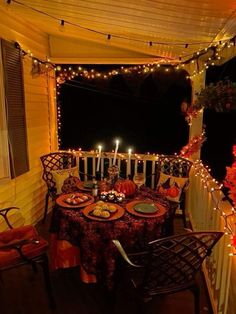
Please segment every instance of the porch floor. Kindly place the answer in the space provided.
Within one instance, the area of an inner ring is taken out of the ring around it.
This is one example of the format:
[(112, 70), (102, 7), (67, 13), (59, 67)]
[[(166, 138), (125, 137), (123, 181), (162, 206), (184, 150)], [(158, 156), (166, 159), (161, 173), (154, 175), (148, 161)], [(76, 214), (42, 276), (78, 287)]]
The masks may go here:
[[(135, 299), (122, 293), (122, 291), (118, 293), (115, 299), (110, 295), (106, 291), (101, 285), (95, 284), (85, 284), (80, 281), (79, 268), (72, 268), (70, 269), (58, 271), (51, 274), (54, 294), (57, 306), (54, 314), (138, 314), (140, 309)], [(53, 312), (49, 308), (42, 273), (40, 267), (38, 274), (35, 274), (25, 267), (17, 270), (13, 269), (2, 274), (3, 282), (0, 281), (0, 309), (1, 314), (48, 314)], [(190, 314), (194, 314), (194, 301), (192, 293), (188, 291), (157, 298), (145, 307), (145, 314), (176, 314), (181, 313)], [(199, 279), (201, 290), (201, 309), (200, 314), (212, 313), (212, 311), (203, 277), (201, 274)], [(37, 227), (41, 235), (49, 239), (49, 231), (50, 215), (45, 224), (39, 223)], [(182, 221), (178, 216), (175, 220), (175, 233), (183, 233), (183, 228)]]

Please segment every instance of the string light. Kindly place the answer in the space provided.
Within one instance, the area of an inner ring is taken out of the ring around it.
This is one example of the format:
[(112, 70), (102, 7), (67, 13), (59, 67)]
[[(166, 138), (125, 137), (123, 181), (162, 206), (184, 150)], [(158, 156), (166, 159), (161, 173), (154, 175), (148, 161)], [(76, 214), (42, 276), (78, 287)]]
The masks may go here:
[[(159, 70), (159, 69), (161, 65), (165, 66), (167, 62), (167, 59), (160, 59), (160, 61), (152, 64), (143, 65), (142, 67), (137, 65), (133, 66), (126, 67), (122, 66), (119, 68), (111, 70), (105, 71), (99, 71), (92, 69), (90, 70), (83, 67), (73, 66), (66, 66), (60, 67), (56, 66), (55, 69), (58, 83), (61, 84), (65, 83), (67, 80), (71, 80), (73, 77), (80, 76), (86, 79), (92, 79), (96, 78), (101, 79), (107, 79), (107, 77), (111, 77), (120, 74), (124, 75), (128, 75), (136, 73), (136, 74), (141, 75), (151, 73), (156, 71)], [(165, 71), (169, 71), (169, 68), (168, 70)], [(167, 65), (170, 66), (172, 65)], [(174, 66), (173, 69), (175, 68)]]
[(225, 235), (229, 235), (231, 240), (231, 243), (226, 246), (230, 246), (233, 251), (228, 256), (232, 256), (236, 255), (236, 237), (235, 230), (232, 229), (228, 221), (232, 216), (235, 216), (235, 210), (232, 206), (231, 211), (231, 213), (227, 214), (222, 210), (220, 206), (221, 204), (225, 199), (225, 197), (220, 198), (222, 199), (217, 199), (217, 198), (213, 196), (215, 192), (221, 192), (222, 194), (222, 189), (223, 185), (218, 185), (217, 181), (211, 177), (209, 167), (203, 165), (202, 161), (200, 160), (196, 160), (193, 165), (195, 170), (195, 176), (199, 176), (202, 182), (204, 182), (204, 187), (211, 196), (212, 201), (214, 205), (213, 210), (214, 211), (219, 213), (221, 217), (224, 221), (224, 230)]
[[(71, 22), (70, 21), (58, 18), (55, 16), (29, 5), (17, 0), (7, 0), (8, 5), (12, 2), (14, 2), (17, 4), (25, 7), (30, 10), (47, 17), (60, 22), (61, 26), (64, 26), (65, 23), (72, 26), (85, 30), (89, 32), (95, 33), (106, 36), (109, 41), (111, 37), (112, 36), (119, 39), (120, 39), (137, 42), (144, 43), (148, 43), (151, 48), (155, 43), (155, 45), (176, 46), (182, 46), (186, 48), (187, 48), (191, 45), (192, 46), (197, 45), (201, 45), (205, 44), (209, 46), (210, 44), (210, 48), (216, 46), (216, 43), (222, 42), (220, 41), (204, 42), (206, 41), (200, 42), (183, 43), (179, 42), (166, 42), (152, 41), (144, 40), (113, 34), (108, 33), (87, 27)], [(195, 52), (188, 55), (192, 58), (195, 53)], [(209, 50), (205, 47), (205, 51)], [(185, 55), (185, 59), (189, 56)], [(184, 61), (189, 63), (189, 60)], [(234, 42), (231, 44), (235, 44), (235, 40)], [(174, 60), (173, 57), (172, 60)]]
[(183, 147), (180, 152), (180, 156), (185, 157), (183, 158), (188, 158), (195, 153), (199, 151), (202, 145), (206, 140), (205, 132), (204, 130), (200, 136), (196, 136), (192, 137), (188, 144)]
[[(217, 191), (221, 191), (222, 186), (216, 187), (209, 187), (209, 183), (215, 183), (214, 178), (213, 180), (209, 174), (210, 168), (208, 171), (203, 165), (201, 161), (196, 161), (194, 165), (196, 173), (195, 176), (200, 176), (202, 181), (204, 182), (204, 186), (210, 194), (212, 199), (215, 204), (213, 210), (219, 212), (225, 224), (225, 234), (229, 234), (233, 243), (228, 245), (233, 248), (235, 252), (232, 252), (228, 255), (232, 256), (236, 255), (236, 236), (233, 231), (228, 222), (228, 218), (235, 214), (235, 210), (233, 207), (230, 214), (227, 214), (220, 209), (220, 204), (222, 200), (215, 201), (213, 194)], [(52, 63), (48, 62), (51, 60), (43, 61), (33, 56), (32, 52), (29, 51), (27, 52), (21, 49), (20, 45), (16, 42), (14, 46), (20, 50), (23, 56), (26, 55), (32, 57), (34, 64), (44, 64), (48, 67), (53, 66), (55, 71), (62, 71), (60, 66), (55, 67)], [(61, 130), (61, 120), (60, 122), (61, 114), (61, 107), (58, 101), (57, 107), (57, 111), (58, 131), (57, 135), (58, 139), (58, 145), (60, 149), (61, 143), (61, 138), (60, 134)], [(132, 70), (130, 69), (124, 69), (122, 66), (121, 70), (126, 73)], [(235, 37), (231, 45), (226, 46), (229, 48), (233, 45), (235, 45)], [(138, 162), (140, 162), (140, 156), (136, 155)], [(65, 78), (67, 75), (67, 71), (64, 67)], [(78, 67), (79, 72), (84, 69), (82, 67)], [(61, 72), (57, 77), (57, 79), (62, 77)], [(61, 25), (64, 26), (64, 20), (61, 20)], [(78, 72), (73, 71), (75, 76), (78, 75)], [(101, 73), (96, 73), (97, 77), (101, 76)], [(61, 85), (57, 82), (57, 89)], [(10, 4), (12, 0), (8, 0), (7, 3)], [(107, 78), (106, 73), (102, 77)], [(116, 70), (115, 75), (120, 72)], [(59, 88), (57, 91), (57, 95), (59, 95)], [(160, 67), (160, 64), (157, 64), (156, 67)], [(207, 63), (205, 63), (205, 67), (208, 67)], [(188, 44), (184, 45), (187, 49)], [(88, 77), (88, 70), (83, 73), (87, 73)], [(68, 79), (71, 79), (71, 76), (68, 76)], [(202, 71), (198, 72), (202, 74)], [(181, 56), (179, 59), (181, 60)], [(184, 62), (182, 65), (184, 66)]]
[[(89, 70), (83, 69), (80, 65), (75, 71), (74, 67), (72, 73), (69, 73), (68, 68), (61, 69), (61, 66), (56, 66), (50, 62), (50, 59), (45, 60), (41, 60), (34, 56), (32, 52), (28, 50), (27, 52), (21, 48), (19, 44), (16, 41), (15, 46), (20, 49), (22, 56), (27, 55), (37, 60), (40, 65), (44, 65), (49, 70), (54, 67), (54, 70), (57, 74), (57, 80), (60, 84), (65, 82), (66, 80), (70, 80), (76, 76), (83, 76), (84, 78), (91, 79), (98, 78), (102, 79), (106, 79), (110, 76), (121, 74), (129, 74), (135, 71), (138, 74), (142, 74), (142, 71), (140, 71), (140, 66), (133, 66), (126, 68), (122, 67), (117, 70), (111, 70), (110, 73), (104, 72), (89, 73)], [(214, 66), (217, 62), (223, 58), (219, 56), (220, 46), (216, 47), (212, 47), (203, 49), (202, 51), (198, 51), (194, 56), (187, 60), (183, 61), (181, 56), (179, 56), (179, 61), (174, 60), (171, 58), (166, 57), (164, 58), (160, 56), (155, 58), (159, 60), (154, 62), (150, 65), (142, 65), (145, 69), (145, 73), (157, 71), (161, 65), (171, 65), (178, 70), (180, 66), (184, 68), (186, 64), (191, 63), (195, 63), (195, 59), (197, 61), (196, 63), (198, 70), (194, 70), (192, 75), (187, 78), (193, 79), (196, 75), (201, 75), (204, 71), (204, 69), (199, 69), (198, 62), (198, 58), (202, 56), (207, 53), (211, 50), (213, 53), (204, 64), (204, 68), (206, 69), (210, 66)], [(232, 43), (226, 47), (232, 48), (235, 42), (236, 36), (227, 41)], [(64, 25), (65, 20), (60, 20), (61, 25)], [(107, 38), (112, 38), (109, 33)], [(152, 43), (154, 42), (149, 42), (149, 46)], [(214, 59), (214, 62), (211, 60)]]

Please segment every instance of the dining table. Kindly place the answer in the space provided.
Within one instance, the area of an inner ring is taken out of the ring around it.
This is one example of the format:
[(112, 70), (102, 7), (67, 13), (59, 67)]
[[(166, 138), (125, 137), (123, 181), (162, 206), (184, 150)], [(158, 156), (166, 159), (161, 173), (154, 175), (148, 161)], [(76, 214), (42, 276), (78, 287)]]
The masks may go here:
[[(154, 240), (161, 237), (163, 225), (169, 214), (170, 204), (162, 195), (144, 185), (130, 198), (125, 199), (119, 204), (114, 204), (119, 210), (119, 214), (111, 219), (96, 219), (96, 217), (90, 216), (87, 209), (94, 205), (90, 205), (84, 207), (74, 208), (69, 208), (58, 201), (53, 209), (50, 228), (51, 238), (50, 253), (51, 269), (54, 270), (71, 267), (80, 266), (81, 280), (86, 283), (94, 283), (101, 281), (109, 288), (113, 287), (117, 267), (119, 258), (119, 254), (112, 240), (116, 239), (120, 241), (127, 252), (133, 252), (142, 248), (150, 241)], [(145, 214), (133, 210), (133, 205), (139, 202), (154, 203), (158, 211), (153, 214)]]

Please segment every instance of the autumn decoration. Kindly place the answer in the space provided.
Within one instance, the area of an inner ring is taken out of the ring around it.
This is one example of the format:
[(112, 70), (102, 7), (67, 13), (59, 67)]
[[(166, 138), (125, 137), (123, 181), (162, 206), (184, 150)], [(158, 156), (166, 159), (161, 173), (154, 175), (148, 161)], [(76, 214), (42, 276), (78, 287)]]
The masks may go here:
[(159, 193), (166, 197), (176, 198), (180, 193), (181, 190), (180, 189), (177, 183), (175, 181), (173, 185), (171, 185), (171, 178), (168, 178), (165, 182), (160, 185), (157, 190), (158, 190)]
[(127, 196), (131, 196), (135, 194), (136, 190), (136, 186), (134, 182), (132, 180), (119, 178), (116, 182), (114, 187), (116, 191), (120, 193), (124, 193), (126, 197)]
[(232, 202), (234, 207), (236, 208), (236, 145), (233, 145), (233, 152), (234, 160), (231, 167), (226, 167), (226, 176), (224, 182), (224, 186), (229, 189), (228, 196)]
[(200, 149), (202, 145), (206, 140), (205, 132), (201, 132), (203, 133), (201, 135), (192, 137), (192, 138), (187, 145), (184, 146), (181, 150), (179, 155), (182, 157), (187, 158), (191, 157), (194, 153), (197, 153)]

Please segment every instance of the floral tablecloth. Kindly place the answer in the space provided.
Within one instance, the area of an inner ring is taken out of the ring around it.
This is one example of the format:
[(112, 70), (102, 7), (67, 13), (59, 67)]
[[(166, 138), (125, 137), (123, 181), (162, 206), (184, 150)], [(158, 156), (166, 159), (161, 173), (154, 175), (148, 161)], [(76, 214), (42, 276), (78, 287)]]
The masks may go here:
[[(143, 218), (134, 216), (127, 212), (119, 219), (111, 221), (97, 221), (91, 220), (83, 215), (82, 209), (77, 210), (73, 209), (67, 209), (56, 206), (53, 211), (53, 213), (50, 231), (53, 237), (54, 247), (52, 256), (52, 269), (58, 268), (56, 261), (57, 258), (63, 258), (57, 255), (55, 248), (55, 240), (67, 240), (71, 245), (73, 255), (76, 251), (75, 248), (79, 248), (77, 252), (78, 256), (77, 262), (81, 264), (86, 273), (93, 275), (93, 278), (102, 279), (108, 287), (112, 287), (118, 254), (117, 250), (112, 242), (112, 239), (118, 239), (126, 250), (131, 251), (141, 247), (146, 243), (159, 237), (162, 230), (162, 225), (168, 215), (169, 203), (160, 196), (148, 188), (143, 188), (133, 200), (152, 200), (157, 202), (166, 208), (165, 213), (159, 217), (151, 218)], [(65, 267), (70, 267), (70, 262), (64, 262)], [(123, 208), (128, 201), (122, 203)], [(69, 257), (65, 253), (65, 258)]]

